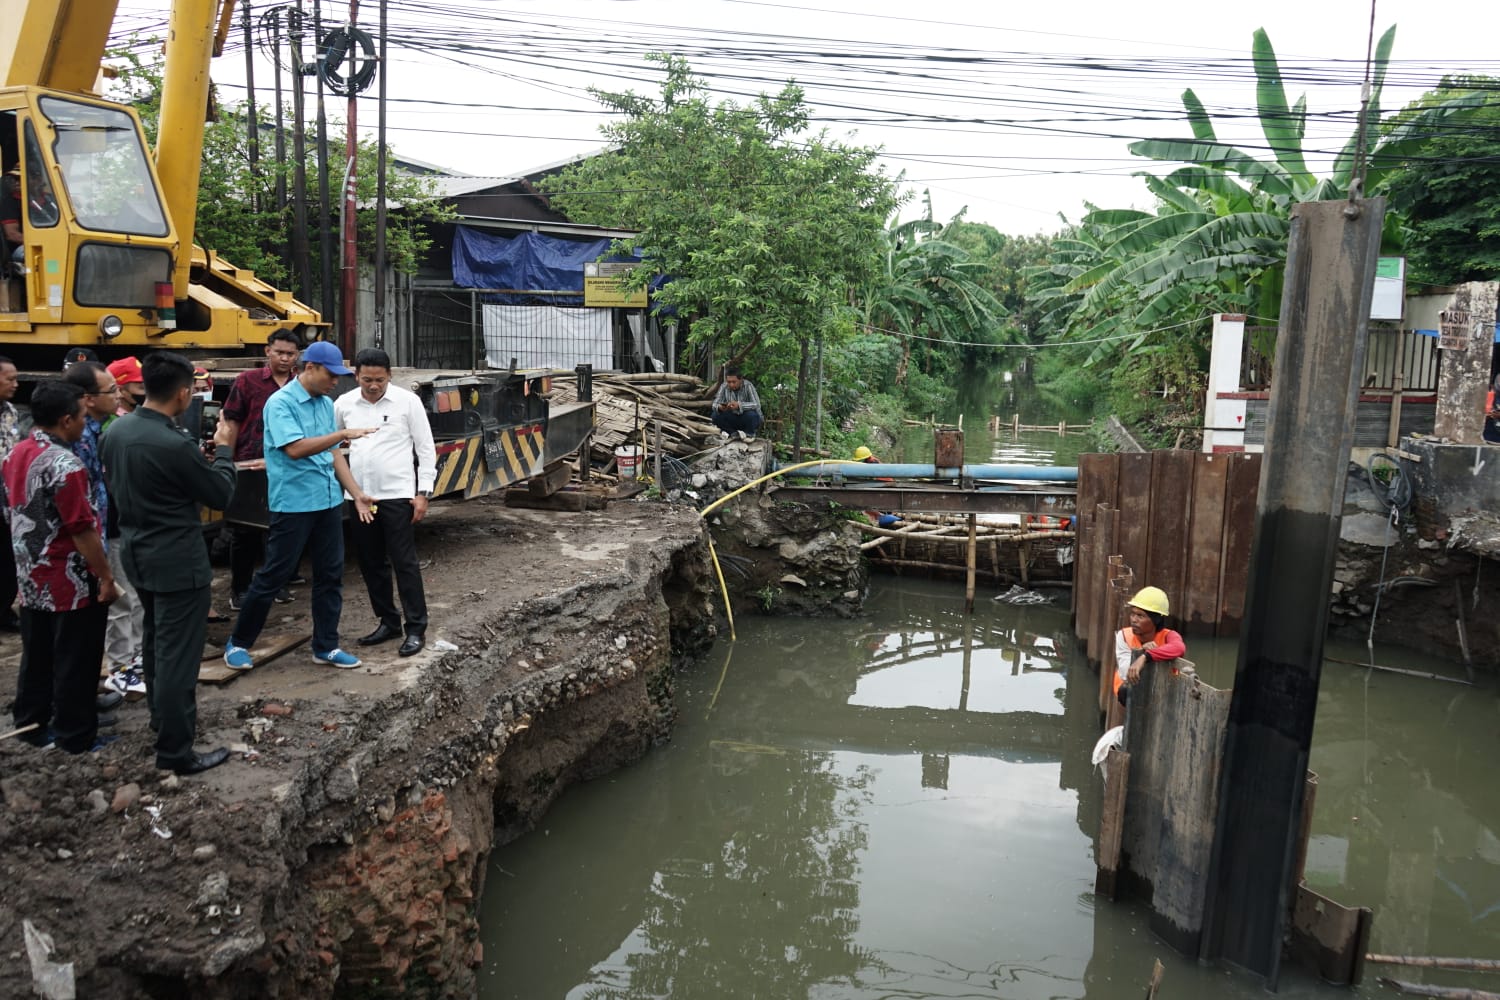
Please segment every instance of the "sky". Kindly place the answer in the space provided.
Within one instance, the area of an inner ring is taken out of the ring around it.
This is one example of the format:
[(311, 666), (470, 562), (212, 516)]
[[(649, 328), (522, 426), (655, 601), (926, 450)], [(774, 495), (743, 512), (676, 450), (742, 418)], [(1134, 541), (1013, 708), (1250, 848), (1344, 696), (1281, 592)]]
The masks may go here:
[[(473, 175), (507, 177), (599, 148), (604, 115), (588, 87), (655, 94), (658, 76), (643, 58), (650, 51), (684, 55), (720, 97), (742, 102), (794, 80), (805, 89), (815, 125), (841, 141), (881, 147), (887, 172), (904, 175), (904, 219), (923, 214), (927, 195), (939, 222), (960, 213), (1010, 233), (1052, 232), (1086, 212), (1085, 202), (1106, 208), (1151, 207), (1151, 197), (1133, 171), (1172, 169), (1128, 154), (1134, 139), (1190, 137), (1179, 95), (1190, 86), (1215, 118), (1218, 134), (1262, 156), (1250, 46), (1255, 28), (1265, 28), (1278, 54), (1289, 102), (1307, 94), (1307, 148), (1324, 152), (1308, 165), (1321, 174), (1355, 127), (1370, 31), (1371, 5), (1365, 0), (1264, 0), (1256, 4), (1194, 5), (1087, 0), (1069, 3), (961, 2), (918, 4), (888, 0), (815, 0), (809, 5), (733, 0), (389, 0), (388, 142), (399, 154)], [(1500, 75), (1500, 5), (1446, 0), (1376, 0), (1375, 35), (1398, 26), (1381, 107), (1394, 110), (1453, 73)], [(255, 85), (260, 103), (272, 99), (271, 22), (288, 8), (252, 1)], [(211, 70), (223, 102), (243, 101), (248, 74), (239, 31)], [(161, 35), (165, 32), (167, 0), (120, 4), (115, 34)], [(378, 107), (373, 86), (358, 102), (361, 131), (373, 131)], [(348, 21), (348, 4), (326, 4), (324, 26)], [(368, 0), (359, 7), (359, 25), (374, 31), (379, 8)], [(313, 0), (303, 0), (310, 29)]]

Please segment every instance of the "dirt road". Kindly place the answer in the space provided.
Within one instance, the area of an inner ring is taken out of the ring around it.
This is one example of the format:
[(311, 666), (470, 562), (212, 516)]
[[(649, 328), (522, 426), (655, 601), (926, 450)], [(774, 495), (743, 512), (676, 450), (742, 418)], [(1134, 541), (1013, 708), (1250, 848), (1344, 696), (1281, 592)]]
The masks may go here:
[[(54, 936), (57, 961), (73, 962), (80, 996), (317, 997), (357, 984), (371, 995), (466, 995), (464, 972), (476, 963), (473, 912), (496, 822), (522, 827), (568, 783), (637, 756), (668, 729), (672, 659), (702, 648), (713, 633), (701, 522), (690, 509), (652, 502), (615, 503), (601, 513), (514, 511), (490, 499), (436, 507), (418, 535), (430, 608), (429, 649), (407, 660), (396, 657), (396, 642), (379, 647), (354, 671), (316, 665), (305, 645), (220, 687), (199, 686), (199, 749), (227, 744), (237, 751), (228, 764), (203, 775), (177, 779), (155, 769), (144, 702), (119, 708), (118, 741), (98, 753), (76, 757), (0, 741), (0, 996), (28, 995), (32, 979), (23, 941), (22, 920)], [(346, 647), (375, 624), (351, 554), (344, 582), (343, 640)], [(266, 634), (308, 633), (308, 587), (274, 609)], [(0, 702), (14, 692), (18, 640), (0, 635)], [(222, 645), (229, 625), (210, 625), (209, 642)], [(227, 611), (225, 581), (215, 582), (216, 606)], [(433, 651), (436, 640), (455, 644), (457, 651)]]

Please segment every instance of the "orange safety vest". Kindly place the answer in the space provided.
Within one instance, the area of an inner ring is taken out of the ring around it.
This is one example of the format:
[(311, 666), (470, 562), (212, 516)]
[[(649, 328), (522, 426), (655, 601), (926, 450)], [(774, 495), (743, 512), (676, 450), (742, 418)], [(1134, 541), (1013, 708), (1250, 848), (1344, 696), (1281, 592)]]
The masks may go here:
[[(1132, 628), (1126, 627), (1120, 630), (1129, 648), (1133, 650), (1141, 650), (1144, 644)], [(1124, 677), (1117, 667), (1113, 684), (1113, 693), (1117, 694), (1124, 681)], [(1166, 629), (1162, 629), (1151, 639), (1159, 646), (1163, 643)]]

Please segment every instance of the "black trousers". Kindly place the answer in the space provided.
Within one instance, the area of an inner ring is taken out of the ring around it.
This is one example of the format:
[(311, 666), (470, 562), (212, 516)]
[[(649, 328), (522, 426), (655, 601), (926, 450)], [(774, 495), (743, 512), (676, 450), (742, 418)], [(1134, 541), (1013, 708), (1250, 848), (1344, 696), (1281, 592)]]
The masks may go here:
[(97, 733), (97, 696), (107, 620), (107, 605), (92, 603), (78, 610), (57, 612), (20, 608), (20, 625), (23, 644), (14, 710), (15, 727), (36, 724), (42, 728), (27, 735), (28, 742), (40, 744), (47, 725), (52, 724), (56, 745), (70, 753), (83, 753), (92, 749)]
[(375, 615), (380, 622), (393, 629), (402, 628), (402, 618), (392, 598), (392, 570), (405, 619), (406, 634), (425, 635), (428, 619), (425, 595), (415, 543), (411, 501), (407, 499), (383, 499), (378, 501), (374, 522), (366, 525), (355, 516), (350, 522), (358, 562)]
[(259, 528), (235, 523), (230, 528), (231, 592), (235, 595), (243, 595), (248, 589), (254, 574), (264, 555), (266, 532)]
[(0, 511), (0, 618), (6, 618), (12, 614), (11, 610), (16, 601), (18, 594), (17, 572), (12, 547), (12, 539), (7, 518)]
[(157, 767), (168, 767), (192, 760), (196, 725), (196, 686), (205, 638), (211, 593), (208, 587), (178, 591), (152, 591), (136, 586), (144, 614), (142, 659), (151, 727), (156, 733), (155, 744)]

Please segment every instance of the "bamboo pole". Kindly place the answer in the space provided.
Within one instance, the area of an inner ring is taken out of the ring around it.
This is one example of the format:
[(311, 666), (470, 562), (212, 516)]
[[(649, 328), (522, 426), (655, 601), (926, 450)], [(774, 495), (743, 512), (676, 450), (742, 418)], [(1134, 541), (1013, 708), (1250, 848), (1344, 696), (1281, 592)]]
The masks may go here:
[(971, 512), (968, 516), (968, 532), (966, 554), (966, 580), (965, 607), (966, 613), (973, 614), (976, 572), (977, 528), (977, 515)]
[(1460, 987), (1449, 987), (1428, 985), (1403, 981), (1385, 977), (1378, 977), (1377, 982), (1409, 995), (1437, 998), (1441, 1000), (1500, 1000), (1500, 993)]
[(1500, 960), (1494, 959), (1386, 954), (1371, 953), (1366, 955), (1366, 961), (1374, 963), (1400, 965), (1416, 967), (1488, 972), (1500, 972)]
[(0, 733), (0, 740), (2, 740), (25, 734), (41, 727), (38, 723), (34, 723), (23, 727), (13, 729), (4, 733)]
[(1436, 680), (1467, 685), (1473, 682), (1460, 678), (1452, 677), (1428, 672), (1392, 667), (1355, 660), (1324, 655), (1324, 661), (1350, 665), (1426, 679)]

